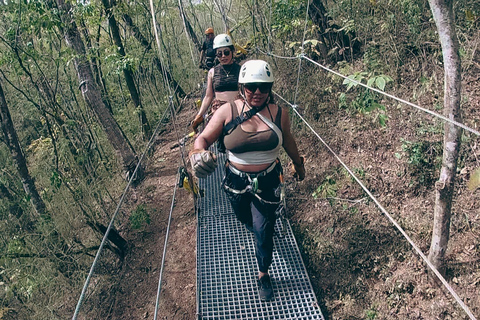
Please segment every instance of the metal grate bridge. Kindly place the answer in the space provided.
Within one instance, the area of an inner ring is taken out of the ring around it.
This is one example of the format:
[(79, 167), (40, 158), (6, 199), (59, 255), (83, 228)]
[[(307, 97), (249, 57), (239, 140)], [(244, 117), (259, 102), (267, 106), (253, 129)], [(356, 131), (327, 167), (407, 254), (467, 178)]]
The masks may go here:
[[(224, 175), (224, 166), (225, 158), (224, 154), (219, 154), (218, 159), (219, 165), (214, 174), (205, 179), (200, 179), (200, 188), (205, 189), (205, 195), (200, 201), (197, 223), (197, 320), (214, 319), (297, 319), (324, 319), (318, 304), (290, 226), (288, 225), (284, 238), (274, 237), (274, 247), (273, 262), (269, 270), (274, 290), (274, 300), (269, 302), (263, 302), (259, 299), (256, 279), (258, 272), (254, 249), (254, 237), (236, 218), (225, 194), (221, 187), (221, 181)], [(280, 226), (277, 220), (276, 232)]]

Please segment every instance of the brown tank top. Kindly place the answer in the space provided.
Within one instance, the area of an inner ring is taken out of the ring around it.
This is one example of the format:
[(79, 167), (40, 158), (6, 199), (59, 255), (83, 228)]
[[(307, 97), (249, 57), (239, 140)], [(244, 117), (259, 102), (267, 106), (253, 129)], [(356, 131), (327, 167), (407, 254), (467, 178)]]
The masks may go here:
[[(240, 153), (256, 151), (269, 151), (275, 149), (279, 142), (279, 138), (273, 129), (256, 132), (247, 132), (242, 129), (240, 124), (232, 132), (232, 133), (224, 137), (224, 142), (226, 149), (234, 153)], [(275, 126), (276, 124), (281, 131), (281, 108), (278, 106), (277, 114), (274, 120)], [(238, 115), (237, 109), (234, 103), (231, 103), (232, 119), (235, 119)]]
[(240, 67), (236, 62), (230, 65), (218, 65), (214, 67), (213, 84), (214, 92), (237, 91), (238, 89), (238, 82)]

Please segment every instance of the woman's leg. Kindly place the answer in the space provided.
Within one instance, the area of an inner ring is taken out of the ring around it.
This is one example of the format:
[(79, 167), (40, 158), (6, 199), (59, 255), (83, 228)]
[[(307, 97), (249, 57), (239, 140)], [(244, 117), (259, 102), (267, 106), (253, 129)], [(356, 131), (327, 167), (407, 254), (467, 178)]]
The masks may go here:
[(273, 240), (275, 220), (275, 215), (270, 213), (262, 213), (253, 202), (250, 206), (251, 210), (251, 214), (253, 225), (253, 231), (255, 235), (255, 249), (258, 266), (261, 273), (268, 273), (269, 266), (271, 265), (273, 252)]

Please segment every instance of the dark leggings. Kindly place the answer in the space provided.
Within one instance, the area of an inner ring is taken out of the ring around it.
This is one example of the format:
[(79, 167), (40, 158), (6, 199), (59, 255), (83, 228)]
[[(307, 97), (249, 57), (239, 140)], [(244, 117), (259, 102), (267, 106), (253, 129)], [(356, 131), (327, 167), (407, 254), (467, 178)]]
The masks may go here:
[[(258, 266), (260, 272), (267, 273), (272, 261), (273, 247), (273, 240), (275, 220), (275, 212), (278, 207), (278, 204), (268, 204), (261, 201), (252, 194), (248, 192), (243, 194), (236, 194), (224, 189), (229, 199), (238, 220), (244, 224), (255, 236), (255, 249)], [(275, 169), (263, 177), (258, 177), (258, 189), (262, 191), (258, 195), (263, 199), (272, 202), (279, 202), (279, 184), (280, 186), (279, 174), (283, 168), (279, 162)], [(233, 173), (227, 166), (224, 180), (224, 184), (232, 189), (243, 190), (246, 186), (250, 184), (248, 177), (241, 177)]]

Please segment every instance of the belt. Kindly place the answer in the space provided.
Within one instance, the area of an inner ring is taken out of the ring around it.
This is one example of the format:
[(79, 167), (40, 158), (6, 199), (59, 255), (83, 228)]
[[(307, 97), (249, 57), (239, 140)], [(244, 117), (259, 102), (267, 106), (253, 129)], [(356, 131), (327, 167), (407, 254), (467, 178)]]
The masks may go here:
[(269, 167), (262, 171), (258, 173), (249, 173), (241, 171), (236, 168), (227, 160), (226, 167), (233, 173), (241, 177), (247, 177), (250, 183), (244, 189), (240, 190), (235, 189), (231, 188), (225, 184), (225, 179), (222, 184), (225, 189), (235, 194), (241, 194), (250, 193), (262, 202), (264, 203), (277, 205), (282, 203), (283, 199), (280, 199), (280, 201), (268, 201), (261, 198), (258, 194), (262, 192), (262, 190), (258, 189), (258, 182), (257, 178), (265, 176), (273, 170), (279, 162), (279, 159), (276, 159)]
[(226, 166), (231, 172), (243, 178), (245, 177), (256, 178), (265, 176), (269, 173), (274, 170), (279, 161), (277, 158), (276, 160), (269, 165), (266, 169), (260, 172), (256, 173), (250, 173), (242, 171), (236, 168), (227, 160)]

